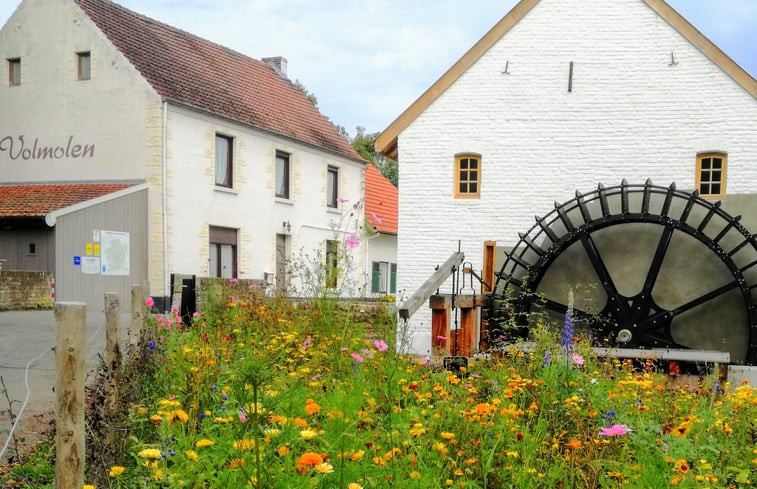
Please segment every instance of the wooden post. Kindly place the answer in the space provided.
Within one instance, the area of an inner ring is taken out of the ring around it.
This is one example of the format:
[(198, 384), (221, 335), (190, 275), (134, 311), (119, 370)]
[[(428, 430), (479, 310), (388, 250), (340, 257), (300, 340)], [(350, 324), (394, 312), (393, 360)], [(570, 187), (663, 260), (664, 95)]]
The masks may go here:
[(85, 455), (84, 394), (84, 375), (86, 316), (86, 304), (79, 302), (57, 302), (54, 307), (57, 328), (56, 335), (56, 362), (57, 372), (56, 393), (57, 397), (56, 410), (56, 446), (55, 485), (56, 489), (82, 488), (84, 481)]
[(450, 347), (451, 343), (449, 322), (451, 302), (451, 297), (448, 295), (434, 295), (429, 298), (429, 304), (432, 311), (432, 356), (437, 357), (441, 352), (446, 355), (450, 354)]
[[(106, 343), (105, 360), (107, 368), (105, 411), (106, 419), (113, 420), (117, 414), (119, 394), (119, 375), (121, 362), (120, 341), (120, 302), (117, 293), (105, 293)], [(116, 432), (113, 430), (108, 430), (106, 434), (106, 445), (112, 448), (115, 444), (115, 438)]]
[(131, 332), (135, 337), (138, 344), (142, 339), (142, 331), (144, 323), (144, 307), (145, 295), (143, 287), (139, 285), (132, 285), (131, 294)]
[(456, 340), (457, 342), (456, 355), (468, 357), (471, 357), (474, 351), (476, 320), (476, 308), (470, 307), (472, 308), (460, 308), (460, 328), (457, 332)]

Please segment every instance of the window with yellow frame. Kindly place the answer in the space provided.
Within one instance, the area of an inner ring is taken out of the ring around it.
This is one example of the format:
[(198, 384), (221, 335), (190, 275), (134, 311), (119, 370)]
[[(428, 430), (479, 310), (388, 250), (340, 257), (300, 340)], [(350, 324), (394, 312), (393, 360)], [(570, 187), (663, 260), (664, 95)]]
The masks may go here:
[(701, 197), (708, 199), (720, 199), (725, 196), (726, 188), (727, 154), (722, 152), (706, 152), (697, 155), (696, 176), (696, 187)]
[(481, 155), (469, 153), (459, 154), (455, 156), (455, 168), (454, 197), (462, 199), (467, 198), (479, 198), (480, 194), (481, 180)]

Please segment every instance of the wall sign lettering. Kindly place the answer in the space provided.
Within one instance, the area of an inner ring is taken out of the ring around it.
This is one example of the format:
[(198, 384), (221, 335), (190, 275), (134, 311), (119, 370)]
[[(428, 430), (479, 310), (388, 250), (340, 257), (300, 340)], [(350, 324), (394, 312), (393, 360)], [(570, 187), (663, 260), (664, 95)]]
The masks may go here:
[(94, 158), (95, 144), (79, 144), (74, 142), (74, 135), (69, 136), (65, 145), (46, 145), (39, 143), (38, 138), (34, 138), (33, 143), (30, 141), (27, 142), (24, 135), (20, 135), (15, 138), (11, 136), (6, 136), (0, 139), (0, 153), (6, 152), (11, 160), (63, 159), (64, 158)]

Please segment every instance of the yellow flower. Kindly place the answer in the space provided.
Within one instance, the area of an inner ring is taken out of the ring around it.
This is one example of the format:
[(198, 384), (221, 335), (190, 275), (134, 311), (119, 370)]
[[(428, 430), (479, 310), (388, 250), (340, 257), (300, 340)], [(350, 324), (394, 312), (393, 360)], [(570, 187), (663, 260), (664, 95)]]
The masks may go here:
[(156, 459), (160, 458), (161, 454), (160, 449), (149, 448), (148, 449), (144, 449), (137, 454), (139, 457), (143, 458), (152, 459)]
[(176, 410), (170, 411), (168, 415), (168, 419), (171, 424), (176, 424), (177, 422), (181, 424), (186, 424), (189, 419), (189, 415), (182, 409), (178, 409)]
[(197, 461), (199, 457), (197, 453), (193, 450), (186, 450), (185, 453), (186, 457), (192, 461)]
[(123, 473), (125, 471), (125, 467), (121, 466), (112, 466), (109, 472), (109, 477), (117, 477)]
[(333, 466), (328, 463), (324, 462), (315, 466), (314, 469), (317, 472), (322, 474), (331, 473), (334, 471)]
[(421, 476), (420, 472), (416, 471), (412, 471), (409, 475), (409, 477), (413, 479), (418, 478), (422, 477)]
[(450, 440), (454, 438), (455, 438), (455, 434), (450, 432), (442, 432), (440, 435), (442, 439), (446, 440)]
[(148, 413), (148, 409), (147, 408), (143, 406), (139, 406), (137, 409), (137, 414), (141, 416), (144, 416)]
[(318, 433), (316, 431), (309, 429), (305, 429), (300, 432), (300, 436), (303, 440), (308, 441), (312, 440), (317, 437)]
[(207, 447), (211, 446), (215, 444), (216, 443), (211, 440), (207, 439), (202, 439), (196, 442), (196, 447), (199, 448)]
[(348, 484), (347, 489), (363, 489), (363, 486), (359, 485), (361, 484), (355, 483), (354, 482)]
[(93, 485), (85, 484), (84, 486), (83, 484), (83, 489), (95, 489), (97, 488)]

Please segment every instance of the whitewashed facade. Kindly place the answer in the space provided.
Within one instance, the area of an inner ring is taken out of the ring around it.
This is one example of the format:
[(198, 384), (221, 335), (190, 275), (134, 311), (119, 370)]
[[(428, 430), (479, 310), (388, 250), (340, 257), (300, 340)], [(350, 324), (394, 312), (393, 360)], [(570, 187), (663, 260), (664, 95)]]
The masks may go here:
[[(325, 252), (327, 239), (342, 242), (363, 223), (354, 221), (348, 227), (342, 217), (354, 205), (362, 209), (365, 162), (355, 153), (335, 151), (246, 121), (233, 119), (162, 96), (74, 0), (24, 0), (0, 32), (0, 137), (0, 184), (56, 182), (119, 181), (148, 184), (148, 271), (151, 296), (169, 298), (170, 273), (210, 276), (209, 229), (214, 226), (236, 230), (236, 277), (265, 280), (274, 287), (277, 273), (277, 239), (292, 256), (300, 250), (311, 255)], [(233, 182), (230, 188), (215, 185), (215, 137), (217, 133), (233, 139)], [(274, 196), (275, 159), (277, 151), (288, 154), (290, 162), (290, 195), (286, 200)], [(341, 203), (335, 209), (326, 205), (328, 169), (338, 169), (338, 196)], [(79, 53), (89, 53), (90, 79), (80, 80)], [(8, 84), (13, 59), (20, 62), (20, 84)], [(357, 253), (354, 283), (362, 283), (363, 254)], [(360, 295), (360, 290), (342, 293)]]
[[(511, 246), (534, 224), (534, 215), (544, 215), (553, 209), (553, 203), (596, 188), (598, 183), (617, 186), (624, 178), (634, 183), (677, 184), (679, 189), (694, 190), (697, 153), (713, 151), (727, 153), (728, 168), (725, 209), (730, 195), (757, 194), (757, 83), (698, 33), (696, 38), (689, 24), (667, 11), (664, 2), (644, 0), (553, 0), (523, 1), (496, 27), (501, 35), (483, 39), (435, 85), (437, 95), (425, 94), (381, 135), (376, 145), (381, 152), (397, 154), (400, 165), (399, 204), (399, 288), (406, 296), (413, 293), (460, 245), (468, 261), (481, 270), (484, 241), (496, 241), (498, 246)], [(460, 199), (453, 198), (455, 154), (475, 153), (481, 157), (480, 198)], [(430, 311), (422, 306), (409, 323), (413, 351), (424, 355), (431, 350)], [(733, 215), (745, 212), (745, 221), (757, 229), (757, 217), (748, 217), (749, 209), (730, 209)], [(448, 282), (441, 292), (451, 292)]]

